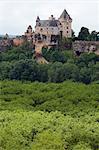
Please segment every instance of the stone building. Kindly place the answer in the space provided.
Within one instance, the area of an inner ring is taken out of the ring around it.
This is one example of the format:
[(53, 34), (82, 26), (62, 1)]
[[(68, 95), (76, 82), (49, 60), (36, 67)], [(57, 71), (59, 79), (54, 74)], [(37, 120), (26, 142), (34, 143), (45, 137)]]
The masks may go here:
[(72, 20), (69, 14), (68, 14), (66, 10), (64, 10), (58, 19), (55, 19), (53, 15), (50, 16), (48, 20), (41, 20), (38, 15), (38, 18), (37, 16), (36, 22), (35, 31), (33, 31), (31, 26), (29, 24), (29, 28), (28, 26), (26, 33), (25, 31), (25, 35), (28, 41), (32, 41), (35, 46), (35, 52), (37, 53), (41, 53), (42, 46), (43, 47), (45, 46), (50, 47), (58, 44), (59, 35), (60, 37), (64, 37), (69, 38), (72, 36), (72, 27), (71, 29)]
[[(42, 48), (45, 47), (52, 48), (50, 47), (58, 45), (59, 37), (63, 37), (70, 38), (72, 35), (72, 27), (71, 29), (72, 20), (70, 16), (67, 12), (68, 11), (64, 10), (58, 19), (54, 19), (56, 18), (52, 15), (50, 16), (48, 20), (41, 20), (38, 15), (36, 22), (34, 32), (31, 25), (29, 25), (24, 35), (16, 37), (10, 40), (8, 37), (8, 36), (6, 33), (5, 40), (0, 41), (1, 49), (6, 49), (7, 46), (10, 45), (8, 41), (8, 40), (12, 42), (11, 45), (15, 46), (19, 46), (23, 44), (26, 41), (28, 41), (32, 43), (34, 48), (35, 48), (35, 56), (40, 57), (42, 56)], [(44, 58), (43, 61), (45, 61)]]
[(25, 37), (26, 36), (28, 41), (31, 41), (33, 38), (33, 34), (32, 27), (33, 26), (29, 25), (25, 33)]

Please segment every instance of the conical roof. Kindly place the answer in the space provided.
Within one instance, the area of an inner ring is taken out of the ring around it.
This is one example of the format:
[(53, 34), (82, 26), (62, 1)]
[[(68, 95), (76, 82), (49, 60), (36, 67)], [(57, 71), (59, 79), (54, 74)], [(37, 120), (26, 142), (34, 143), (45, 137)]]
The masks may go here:
[(28, 29), (32, 29), (32, 26), (30, 25), (29, 24)]
[(66, 10), (64, 8), (64, 10), (60, 16), (60, 18), (66, 19), (70, 18), (68, 19), (72, 20), (70, 16)]
[(38, 15), (36, 21), (36, 22), (40, 21), (40, 19)]

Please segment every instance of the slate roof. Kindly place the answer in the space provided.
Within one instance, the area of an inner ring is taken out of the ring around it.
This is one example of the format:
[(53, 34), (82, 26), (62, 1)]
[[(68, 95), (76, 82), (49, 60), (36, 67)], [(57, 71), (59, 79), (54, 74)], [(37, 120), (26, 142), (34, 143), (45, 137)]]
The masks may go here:
[(28, 29), (32, 29), (32, 26), (30, 25), (29, 24)]
[(41, 27), (48, 27), (46, 26), (51, 27), (57, 27), (59, 22), (58, 20), (40, 20), (39, 22)]
[(61, 15), (60, 18), (68, 19), (67, 18), (69, 17), (70, 20), (72, 20), (70, 16), (66, 10), (64, 8), (64, 10)]
[[(37, 21), (36, 19), (37, 26), (46, 27), (58, 27), (59, 23), (61, 26), (61, 22), (60, 24), (59, 20), (54, 19), (48, 20), (40, 20), (39, 16), (37, 16)], [(64, 10), (62, 14), (61, 14), (60, 18), (68, 19), (68, 17), (71, 21), (72, 20), (70, 16), (64, 8)]]

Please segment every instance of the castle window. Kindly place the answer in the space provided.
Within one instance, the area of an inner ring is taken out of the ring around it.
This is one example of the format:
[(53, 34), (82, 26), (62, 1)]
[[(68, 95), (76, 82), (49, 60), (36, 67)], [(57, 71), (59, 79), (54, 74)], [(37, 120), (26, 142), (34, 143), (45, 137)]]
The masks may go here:
[(67, 28), (68, 30), (68, 25)]
[(56, 43), (57, 41), (57, 39), (56, 35), (51, 35), (51, 39), (50, 42), (52, 42)]
[(42, 35), (42, 36), (45, 41), (47, 37), (45, 36), (47, 35)]
[(43, 30), (41, 27), (40, 31), (42, 32)]
[(68, 30), (67, 33), (68, 35)]

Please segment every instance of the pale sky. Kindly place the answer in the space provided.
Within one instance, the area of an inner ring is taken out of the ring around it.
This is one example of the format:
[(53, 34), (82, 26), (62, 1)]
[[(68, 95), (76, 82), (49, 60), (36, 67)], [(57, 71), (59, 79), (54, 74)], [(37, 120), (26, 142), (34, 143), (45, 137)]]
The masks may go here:
[(59, 17), (65, 8), (70, 15), (73, 20), (72, 27), (76, 34), (77, 35), (81, 27), (84, 26), (90, 29), (90, 31), (95, 30), (99, 32), (99, 0), (0, 0), (0, 34), (4, 34), (6, 33), (14, 35), (19, 35), (24, 34), (28, 25), (32, 25), (33, 29), (35, 26), (35, 21), (37, 16), (40, 16), (40, 19), (47, 19), (53, 14), (56, 19), (59, 18)]

